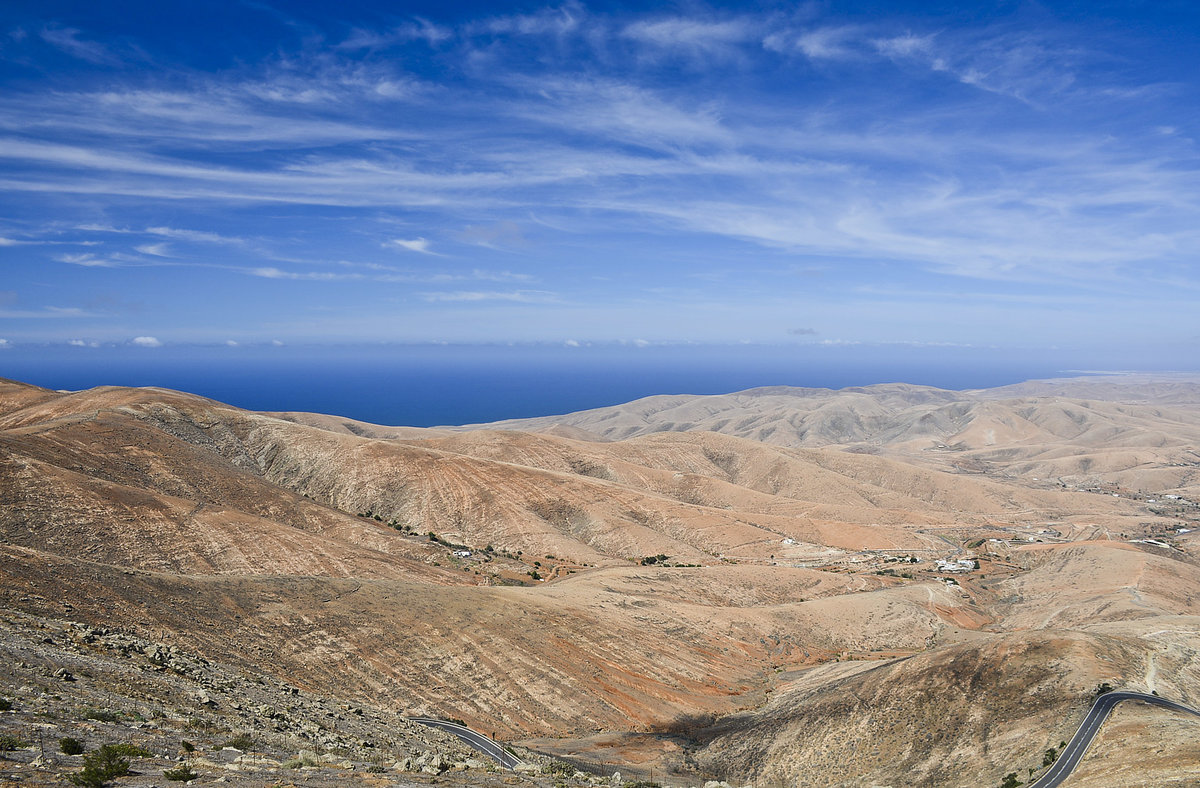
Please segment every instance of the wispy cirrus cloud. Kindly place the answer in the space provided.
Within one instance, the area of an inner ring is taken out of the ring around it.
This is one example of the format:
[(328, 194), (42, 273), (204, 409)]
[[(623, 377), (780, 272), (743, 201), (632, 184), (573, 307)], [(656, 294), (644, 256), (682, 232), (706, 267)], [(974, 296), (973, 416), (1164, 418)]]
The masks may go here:
[(67, 27), (46, 27), (41, 30), (39, 34), (42, 40), (71, 56), (95, 65), (111, 66), (120, 64), (122, 60), (111, 48), (99, 42), (82, 39), (82, 33), (79, 29)]
[(170, 227), (164, 226), (146, 227), (142, 229), (122, 228), (94, 223), (76, 225), (76, 230), (92, 233), (100, 233), (122, 235), (142, 235), (196, 243), (240, 245), (245, 243), (245, 239), (226, 236), (217, 233)]
[(561, 39), (579, 31), (589, 13), (581, 2), (568, 1), (560, 5), (543, 8), (531, 13), (521, 14), (501, 15), (473, 22), (465, 26), (464, 31), (467, 35), (487, 34), (497, 36), (544, 37)]
[(464, 291), (426, 292), (420, 294), (422, 299), (428, 302), (464, 302), (468, 303), (492, 301), (526, 303), (547, 303), (557, 301), (559, 296), (553, 292), (541, 291), (519, 290), (517, 291)]
[(63, 307), (47, 306), (39, 309), (13, 309), (0, 307), (0, 318), (44, 320), (49, 319), (74, 319), (98, 316), (96, 314), (77, 307)]
[(335, 45), (336, 50), (354, 51), (386, 49), (401, 44), (417, 41), (422, 41), (431, 46), (439, 44), (453, 38), (455, 33), (451, 28), (440, 25), (423, 18), (417, 18), (409, 22), (383, 30), (374, 30), (363, 28), (356, 28), (344, 39)]
[(620, 30), (621, 36), (663, 52), (681, 54), (691, 57), (717, 57), (726, 58), (740, 55), (742, 46), (759, 36), (763, 21), (746, 17), (720, 20), (708, 20), (691, 17), (667, 17), (655, 19), (635, 21)]
[(412, 239), (393, 239), (384, 244), (389, 247), (402, 249), (408, 251), (431, 255), (438, 254), (432, 250), (430, 241), (422, 237)]
[(54, 259), (59, 262), (86, 267), (120, 267), (123, 262), (110, 258), (103, 257), (88, 253), (82, 253), (80, 254), (67, 254), (57, 255)]
[(164, 254), (164, 250), (148, 251), (151, 247), (138, 247), (138, 255), (132, 255), (122, 252), (114, 252), (106, 254), (85, 253), (65, 254), (55, 255), (52, 259), (57, 262), (88, 268), (121, 268), (178, 266), (184, 264), (178, 261), (165, 259), (169, 256)]
[[(538, 304), (557, 300), (564, 315), (590, 299), (608, 306), (672, 291), (672, 304), (774, 297), (786, 271), (819, 266), (829, 285), (879, 277), (894, 286), (913, 276), (934, 293), (961, 279), (1021, 291), (1075, 287), (1097, 292), (1194, 278), (1187, 265), (1200, 251), (1200, 179), (1183, 107), (1195, 81), (1170, 62), (1128, 67), (1153, 49), (1128, 41), (1119, 56), (1103, 50), (1112, 28), (1085, 28), (1038, 10), (1035, 25), (1016, 13), (935, 17), (848, 16), (814, 6), (796, 11), (721, 10), (691, 5), (687, 13), (604, 11), (569, 2), (507, 12), (397, 17), (377, 26), (353, 15), (213, 68), (207, 56), (155, 70), (122, 69), (120, 81), (93, 67), (116, 52), (128, 66), (130, 46), (77, 27), (30, 24), (22, 55), (75, 65), (77, 75), (13, 85), (0, 93), (0, 186), (6, 217), (0, 247), (29, 273), (49, 261), (96, 269), (73, 274), (97, 283), (140, 276), (103, 269), (161, 266), (144, 280), (237, 277), (237, 293), (309, 295), (365, 303), (377, 297), (424, 302), (427, 314), (455, 304)], [(37, 248), (46, 243), (99, 244), (72, 254)], [(834, 322), (816, 316), (824, 336), (845, 335)], [(797, 323), (783, 308), (773, 337)], [(142, 330), (171, 338), (177, 334), (148, 324)], [(44, 216), (63, 217), (43, 232)]]
[(288, 271), (273, 267), (260, 267), (246, 270), (243, 272), (259, 278), (302, 281), (343, 281), (360, 280), (365, 278), (363, 274), (310, 271), (306, 272)]
[(135, 250), (141, 254), (159, 257), (172, 257), (169, 244), (165, 243), (156, 243), (154, 244), (143, 244), (135, 246)]
[(765, 49), (785, 54), (799, 53), (813, 60), (840, 60), (862, 56), (863, 29), (857, 26), (819, 26), (806, 29), (789, 30), (772, 33), (763, 38), (762, 44)]

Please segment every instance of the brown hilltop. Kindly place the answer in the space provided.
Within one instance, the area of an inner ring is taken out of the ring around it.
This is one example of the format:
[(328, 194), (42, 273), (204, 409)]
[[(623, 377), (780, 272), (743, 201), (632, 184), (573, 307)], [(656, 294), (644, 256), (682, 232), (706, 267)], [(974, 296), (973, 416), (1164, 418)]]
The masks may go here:
[[(831, 785), (976, 785), (1031, 766), (1078, 721), (1097, 683), (1110, 682), (1200, 701), (1200, 618), (1195, 523), (1200, 411), (1189, 383), (1119, 380), (960, 393), (898, 384), (839, 391), (773, 388), (716, 397), (667, 396), (553, 419), (431, 430), (377, 426), (319, 414), (256, 414), (176, 391), (111, 388), (65, 393), (0, 382), (0, 597), (9, 610), (162, 636), (224, 664), (380, 708), (452, 716), (546, 750), (699, 781), (712, 776)], [(936, 571), (935, 562), (969, 558), (980, 567), (954, 576)], [(1170, 778), (1173, 760), (1159, 758), (1157, 776)]]

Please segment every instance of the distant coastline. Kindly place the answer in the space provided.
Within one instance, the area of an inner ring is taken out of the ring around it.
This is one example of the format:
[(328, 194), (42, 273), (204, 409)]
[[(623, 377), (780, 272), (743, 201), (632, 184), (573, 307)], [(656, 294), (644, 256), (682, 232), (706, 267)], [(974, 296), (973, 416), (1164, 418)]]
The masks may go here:
[(598, 347), (430, 345), (416, 346), (245, 348), (238, 349), (194, 347), (143, 349), (42, 348), (37, 352), (6, 351), (0, 359), (0, 376), (55, 389), (77, 390), (101, 385), (156, 386), (195, 393), (252, 410), (320, 412), (380, 424), (414, 426), (455, 425), (560, 414), (623, 403), (654, 394), (716, 394), (774, 385), (832, 388), (899, 382), (959, 390), (996, 387), (1035, 379), (1084, 374), (1081, 369), (1099, 370), (1093, 359), (1057, 358), (1050, 354), (1013, 354), (970, 348), (759, 346), (714, 346)]

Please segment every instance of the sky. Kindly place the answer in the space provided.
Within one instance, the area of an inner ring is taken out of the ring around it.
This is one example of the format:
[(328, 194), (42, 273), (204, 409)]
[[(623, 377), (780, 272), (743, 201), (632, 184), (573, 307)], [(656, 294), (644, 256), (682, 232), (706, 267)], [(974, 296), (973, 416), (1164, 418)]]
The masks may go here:
[(444, 3), (440, 2), (9, 2), (0, 7), (0, 353), (65, 346), (159, 352), (186, 345), (225, 347), (400, 343), (545, 343), (560, 347), (754, 344), (1076, 351), (1093, 361), (1194, 369), (1200, 359), (1200, 11), (1193, 2)]

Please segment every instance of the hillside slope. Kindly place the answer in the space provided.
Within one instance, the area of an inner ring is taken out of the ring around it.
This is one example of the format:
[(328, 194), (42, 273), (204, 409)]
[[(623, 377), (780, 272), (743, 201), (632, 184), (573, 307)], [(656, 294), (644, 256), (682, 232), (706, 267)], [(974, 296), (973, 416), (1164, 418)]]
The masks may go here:
[(257, 414), (177, 391), (111, 388), (64, 393), (0, 381), (0, 603), (41, 620), (120, 628), (131, 637), (168, 641), (217, 663), (381, 709), (450, 716), (559, 755), (623, 765), (626, 773), (840, 785), (978, 785), (1035, 759), (1078, 719), (1099, 682), (1154, 689), (1193, 703), (1200, 697), (1196, 519), (1189, 460), (1200, 419), (1180, 387), (1157, 389), (1171, 404), (1106, 402), (887, 386), (838, 392), (765, 390), (720, 398), (661, 398), (628, 406), (605, 428), (584, 413), (568, 428), (417, 430), (377, 427), (316, 414)]

